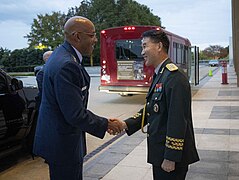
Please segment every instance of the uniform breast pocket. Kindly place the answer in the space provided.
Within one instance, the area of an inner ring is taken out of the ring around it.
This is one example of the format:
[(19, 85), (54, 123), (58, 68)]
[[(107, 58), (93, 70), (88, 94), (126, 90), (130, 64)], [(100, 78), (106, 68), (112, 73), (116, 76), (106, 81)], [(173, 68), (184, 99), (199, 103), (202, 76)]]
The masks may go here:
[(162, 99), (162, 95), (164, 95), (160, 92), (157, 92), (153, 94), (152, 97), (152, 108), (154, 113), (160, 113), (160, 108)]

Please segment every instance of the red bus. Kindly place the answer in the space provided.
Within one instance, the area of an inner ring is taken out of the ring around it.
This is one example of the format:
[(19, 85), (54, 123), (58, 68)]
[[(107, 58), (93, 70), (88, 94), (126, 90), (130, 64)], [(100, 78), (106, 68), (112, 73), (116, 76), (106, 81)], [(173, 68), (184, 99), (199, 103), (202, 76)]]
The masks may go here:
[[(155, 29), (161, 29), (157, 26), (126, 26), (124, 27), (118, 27), (106, 29), (101, 31), (100, 40), (100, 45), (101, 77), (101, 83), (99, 89), (100, 91), (104, 91), (110, 93), (118, 93), (122, 95), (137, 94), (147, 93), (152, 80), (152, 77), (154, 73), (154, 68), (145, 66), (143, 57), (141, 54), (142, 49), (141, 44), (141, 37), (142, 33), (148, 30)], [(190, 68), (191, 66), (189, 58), (190, 54), (190, 47), (191, 45), (189, 40), (167, 31), (163, 29), (166, 33), (170, 41), (169, 53), (169, 57), (179, 66), (190, 76)]]

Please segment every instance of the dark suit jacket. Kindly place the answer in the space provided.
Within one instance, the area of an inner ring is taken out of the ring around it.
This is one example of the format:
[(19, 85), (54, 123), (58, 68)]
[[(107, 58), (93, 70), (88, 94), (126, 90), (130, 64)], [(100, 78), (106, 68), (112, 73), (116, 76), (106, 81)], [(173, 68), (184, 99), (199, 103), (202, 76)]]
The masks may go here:
[(38, 87), (38, 94), (36, 98), (36, 109), (39, 109), (41, 103), (42, 95), (42, 87), (43, 83), (44, 67), (46, 65), (43, 65), (41, 69), (40, 69), (36, 75), (36, 79)]
[(34, 154), (38, 155), (44, 158), (47, 162), (66, 165), (83, 162), (83, 158), (86, 153), (85, 131), (100, 138), (103, 138), (107, 129), (108, 124), (108, 120), (105, 118), (97, 116), (87, 109), (90, 81), (90, 77), (84, 68), (80, 63), (77, 55), (74, 50), (68, 42), (66, 42), (55, 50), (47, 62), (44, 69), (44, 81), (41, 106), (40, 105), (39, 115), (34, 144)]
[[(167, 59), (162, 65), (147, 95), (146, 100), (147, 100), (145, 121), (144, 125), (147, 124), (148, 144), (148, 162), (157, 166), (161, 166), (163, 159), (167, 159), (176, 162), (176, 165), (183, 166), (193, 163), (199, 160), (195, 144), (194, 134), (192, 122), (191, 105), (191, 92), (190, 85), (186, 76), (182, 70), (180, 69), (172, 71), (166, 67), (167, 64), (172, 63), (170, 59)], [(141, 126), (143, 109), (141, 109), (135, 116), (128, 119), (126, 121), (128, 127), (127, 134), (130, 135), (139, 130)]]

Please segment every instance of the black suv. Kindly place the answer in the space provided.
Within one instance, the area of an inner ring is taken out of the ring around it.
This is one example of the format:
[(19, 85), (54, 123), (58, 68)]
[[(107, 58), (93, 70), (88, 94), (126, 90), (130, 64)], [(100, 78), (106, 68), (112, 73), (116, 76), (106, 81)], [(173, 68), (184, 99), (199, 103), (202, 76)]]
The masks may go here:
[(37, 117), (37, 113), (35, 109), (35, 97), (37, 92), (37, 88), (23, 88), (23, 83), (19, 80), (10, 76), (4, 71), (0, 68), (0, 158), (1, 158), (23, 147), (27, 147), (30, 152), (31, 150), (35, 132), (36, 121)]

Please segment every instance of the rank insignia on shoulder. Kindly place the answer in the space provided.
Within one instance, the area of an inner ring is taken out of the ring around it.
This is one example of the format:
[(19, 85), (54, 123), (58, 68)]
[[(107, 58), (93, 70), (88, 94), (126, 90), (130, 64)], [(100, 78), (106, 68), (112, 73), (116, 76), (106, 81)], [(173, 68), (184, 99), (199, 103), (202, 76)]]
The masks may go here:
[(174, 71), (178, 70), (178, 68), (175, 64), (171, 63), (170, 63), (166, 65), (166, 68), (170, 71)]

